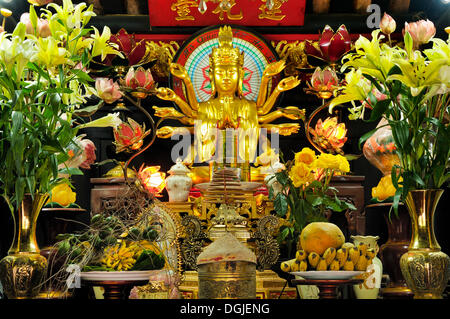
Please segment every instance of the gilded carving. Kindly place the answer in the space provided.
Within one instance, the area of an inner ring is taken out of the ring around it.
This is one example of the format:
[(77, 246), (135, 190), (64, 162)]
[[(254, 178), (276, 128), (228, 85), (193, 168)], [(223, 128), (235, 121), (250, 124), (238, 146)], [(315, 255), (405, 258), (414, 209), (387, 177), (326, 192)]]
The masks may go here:
[(276, 0), (272, 1), (272, 6), (270, 9), (267, 5), (267, 0), (262, 0), (260, 1), (264, 3), (258, 8), (261, 12), (258, 17), (260, 19), (267, 19), (276, 21), (280, 21), (284, 19), (285, 17), (281, 10), (281, 6), (289, 0)]
[(178, 21), (187, 20), (195, 20), (195, 18), (189, 13), (191, 13), (191, 9), (189, 8), (194, 8), (198, 6), (198, 5), (197, 1), (187, 0), (178, 0), (170, 6), (172, 11), (176, 11), (177, 15), (178, 16), (174, 18)]
[(184, 236), (183, 241), (181, 245), (181, 254), (186, 270), (197, 270), (197, 263), (196, 261), (198, 256), (202, 251), (203, 246), (204, 242), (208, 239), (207, 235), (203, 232), (201, 222), (196, 216), (188, 215), (183, 217), (181, 223), (184, 228)]

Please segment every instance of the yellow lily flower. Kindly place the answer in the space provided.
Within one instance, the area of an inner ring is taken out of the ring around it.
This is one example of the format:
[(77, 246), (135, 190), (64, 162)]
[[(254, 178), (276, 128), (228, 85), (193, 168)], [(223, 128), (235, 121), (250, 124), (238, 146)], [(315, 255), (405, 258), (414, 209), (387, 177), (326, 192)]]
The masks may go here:
[(439, 72), (442, 66), (448, 65), (448, 60), (442, 59), (436, 60), (426, 63), (422, 54), (418, 51), (416, 51), (415, 58), (412, 62), (405, 59), (395, 59), (394, 62), (401, 70), (403, 74), (394, 74), (389, 76), (387, 80), (397, 80), (411, 88), (411, 95), (416, 96), (426, 87), (427, 87), (442, 83)]
[(353, 101), (361, 101), (365, 100), (369, 93), (373, 89), (369, 81), (363, 77), (361, 69), (353, 69), (346, 74), (346, 80), (347, 84), (343, 88), (340, 95), (339, 95), (330, 102), (329, 109), (330, 114), (334, 107), (338, 105)]
[(103, 117), (96, 120), (79, 125), (78, 128), (83, 129), (81, 128), (94, 127), (112, 127), (114, 128), (118, 126), (122, 123), (122, 121), (119, 117), (119, 112), (115, 112), (117, 113), (110, 113), (107, 115)]
[(361, 70), (363, 74), (367, 74), (380, 81), (385, 81), (389, 72), (395, 65), (392, 60), (401, 55), (401, 51), (390, 47), (385, 44), (380, 44), (380, 42), (384, 37), (383, 35), (379, 35), (380, 31), (379, 29), (372, 32), (372, 40), (370, 41), (361, 35), (355, 43), (356, 54), (352, 53), (347, 55), (343, 60), (349, 60), (343, 66), (343, 70), (349, 67), (353, 67)]
[(38, 50), (37, 55), (37, 59), (38, 63), (44, 64), (50, 69), (62, 64), (68, 64), (70, 65), (74, 63), (68, 58), (68, 54), (67, 50), (58, 46), (58, 42), (52, 37), (48, 37), (46, 38), (39, 38), (37, 45)]
[(101, 56), (102, 62), (108, 54), (116, 54), (123, 57), (121, 53), (114, 48), (118, 46), (113, 43), (109, 43), (110, 38), (111, 34), (109, 27), (105, 26), (104, 27), (101, 35), (97, 28), (93, 27), (94, 33), (92, 36), (93, 40), (92, 57)]

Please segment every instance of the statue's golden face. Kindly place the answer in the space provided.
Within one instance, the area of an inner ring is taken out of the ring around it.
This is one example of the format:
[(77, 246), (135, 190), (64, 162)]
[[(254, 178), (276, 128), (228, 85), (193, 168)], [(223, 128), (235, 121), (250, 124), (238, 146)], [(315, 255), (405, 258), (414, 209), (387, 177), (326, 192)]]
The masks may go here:
[(216, 89), (219, 94), (227, 94), (236, 93), (237, 89), (239, 77), (239, 70), (237, 66), (229, 65), (216, 65), (213, 74)]

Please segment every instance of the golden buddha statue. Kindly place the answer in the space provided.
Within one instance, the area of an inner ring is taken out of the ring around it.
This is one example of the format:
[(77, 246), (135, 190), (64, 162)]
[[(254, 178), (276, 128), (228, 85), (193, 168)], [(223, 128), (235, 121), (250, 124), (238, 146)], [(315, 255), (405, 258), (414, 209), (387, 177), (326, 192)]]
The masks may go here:
[(237, 151), (240, 156), (246, 163), (256, 158), (256, 152), (260, 135), (259, 128), (265, 128), (269, 133), (275, 131), (285, 136), (298, 132), (299, 123), (270, 124), (273, 120), (283, 117), (293, 120), (304, 119), (304, 111), (292, 106), (278, 109), (270, 113), (279, 95), (284, 91), (295, 88), (301, 81), (293, 76), (281, 80), (268, 97), (268, 88), (270, 78), (281, 72), (285, 66), (284, 60), (269, 64), (263, 72), (259, 92), (256, 101), (245, 99), (243, 95), (242, 85), (244, 74), (244, 57), (238, 48), (232, 47), (233, 34), (230, 26), (225, 26), (220, 29), (218, 37), (219, 47), (213, 48), (210, 58), (210, 76), (212, 91), (210, 99), (204, 102), (198, 102), (196, 98), (194, 88), (186, 70), (182, 65), (173, 63), (169, 66), (171, 74), (181, 79), (185, 86), (186, 102), (171, 89), (162, 87), (157, 89), (157, 95), (160, 99), (172, 101), (179, 107), (180, 111), (170, 107), (160, 107), (154, 106), (156, 117), (178, 119), (181, 123), (190, 126), (181, 128), (166, 126), (159, 128), (156, 135), (161, 138), (169, 138), (175, 134), (183, 134), (188, 129), (190, 133), (194, 133), (195, 156), (191, 149), (192, 158), (183, 160), (188, 163), (192, 163), (196, 155), (196, 162), (206, 162), (211, 160), (215, 154), (218, 134), (217, 130), (224, 131), (228, 129), (236, 129)]

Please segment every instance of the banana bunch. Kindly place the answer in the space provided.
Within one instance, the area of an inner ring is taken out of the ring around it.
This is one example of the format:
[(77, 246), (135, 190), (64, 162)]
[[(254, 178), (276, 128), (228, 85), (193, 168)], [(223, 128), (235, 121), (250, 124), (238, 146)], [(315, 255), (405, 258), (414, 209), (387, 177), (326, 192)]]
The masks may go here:
[(137, 258), (142, 250), (139, 251), (137, 248), (142, 249), (137, 246), (133, 246), (133, 244), (127, 246), (127, 241), (123, 241), (117, 245), (105, 247), (103, 257), (99, 262), (104, 266), (113, 269), (117, 271), (124, 271), (128, 270), (133, 267), (135, 263)]
[(295, 258), (281, 263), (281, 270), (285, 272), (292, 272), (312, 270), (321, 271), (337, 271), (342, 270), (347, 271), (351, 271), (355, 270), (360, 271), (365, 271), (372, 261), (376, 254), (375, 250), (372, 248), (368, 248), (366, 244), (360, 243), (356, 246), (352, 243), (347, 242), (337, 249), (330, 247), (321, 255), (314, 252), (308, 254), (303, 250), (298, 250)]

